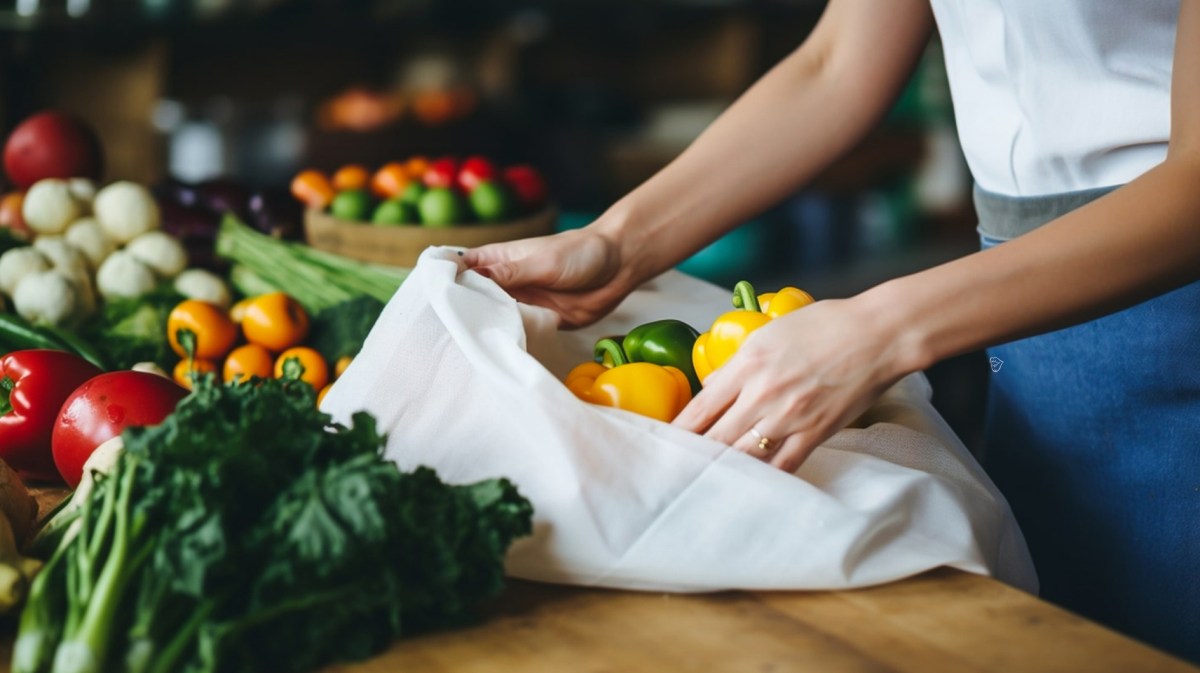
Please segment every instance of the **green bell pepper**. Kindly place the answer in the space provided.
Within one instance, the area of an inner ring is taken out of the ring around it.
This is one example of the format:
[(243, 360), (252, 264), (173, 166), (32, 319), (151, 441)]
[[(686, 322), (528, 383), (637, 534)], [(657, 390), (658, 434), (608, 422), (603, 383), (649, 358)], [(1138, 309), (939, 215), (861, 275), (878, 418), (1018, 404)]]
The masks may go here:
[[(659, 365), (675, 367), (684, 372), (694, 395), (701, 387), (693, 365), (692, 354), (693, 345), (699, 335), (698, 331), (682, 321), (671, 319), (665, 319), (643, 324), (633, 329), (621, 339), (621, 346), (629, 362), (646, 362)], [(598, 361), (607, 355), (599, 346), (594, 353)]]

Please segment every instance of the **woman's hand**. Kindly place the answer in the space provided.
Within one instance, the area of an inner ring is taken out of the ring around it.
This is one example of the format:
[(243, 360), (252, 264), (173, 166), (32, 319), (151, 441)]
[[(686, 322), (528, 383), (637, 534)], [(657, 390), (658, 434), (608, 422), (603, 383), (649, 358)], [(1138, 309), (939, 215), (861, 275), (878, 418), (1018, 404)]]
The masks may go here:
[[(853, 299), (823, 301), (777, 318), (751, 334), (735, 355), (706, 379), (703, 389), (675, 420), (674, 424), (717, 440), (792, 473), (813, 449), (863, 412), (875, 399), (904, 375), (918, 368), (906, 364), (917, 361), (905, 338), (890, 324), (887, 311), (876, 310), (865, 295)], [(766, 437), (766, 451), (759, 447)]]
[(541, 237), (487, 245), (467, 251), (464, 259), (468, 267), (492, 279), (519, 301), (556, 310), (566, 327), (582, 327), (608, 314), (633, 288), (620, 280), (625, 277), (619, 248), (614, 241), (589, 227)]

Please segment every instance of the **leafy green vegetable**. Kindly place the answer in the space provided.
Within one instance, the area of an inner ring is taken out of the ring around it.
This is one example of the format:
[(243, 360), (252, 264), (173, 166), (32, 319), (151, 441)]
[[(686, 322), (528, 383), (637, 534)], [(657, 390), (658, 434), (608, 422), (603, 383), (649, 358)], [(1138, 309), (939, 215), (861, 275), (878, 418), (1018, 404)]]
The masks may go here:
[(339, 303), (365, 295), (386, 302), (409, 274), (407, 269), (365, 263), (315, 249), (305, 244), (280, 240), (257, 232), (242, 223), (232, 215), (226, 215), (221, 224), (216, 245), (218, 254), (235, 263), (232, 281), (248, 295), (259, 294), (267, 287), (285, 291), (300, 302), (311, 314)]
[(79, 509), (68, 510), (77, 518), (32, 586), (14, 649), (13, 673), (78, 673), (108, 670), (143, 672), (307, 671), (333, 662), (368, 658), (400, 635), (463, 623), (475, 605), (503, 588), (503, 556), (513, 538), (530, 532), (531, 506), (506, 479), (461, 486), (446, 485), (428, 468), (405, 474), (382, 456), (383, 441), (370, 414), (356, 413), (351, 427), (331, 425), (330, 418), (315, 409), (312, 387), (297, 381), (260, 380), (222, 387), (210, 378), (202, 380), (162, 426), (126, 430), (124, 451), (109, 474), (99, 478)]
[(321, 311), (313, 318), (308, 338), (308, 344), (319, 352), (331, 364), (344, 356), (355, 356), (361, 349), (364, 341), (385, 306), (384, 302), (369, 296), (363, 296), (337, 304)]
[(138, 362), (154, 362), (168, 372), (176, 359), (167, 340), (167, 320), (171, 310), (184, 298), (167, 283), (149, 294), (138, 298), (118, 299), (106, 302), (99, 313), (87, 321), (79, 330), (79, 336), (97, 349), (107, 364), (114, 369), (127, 369)]

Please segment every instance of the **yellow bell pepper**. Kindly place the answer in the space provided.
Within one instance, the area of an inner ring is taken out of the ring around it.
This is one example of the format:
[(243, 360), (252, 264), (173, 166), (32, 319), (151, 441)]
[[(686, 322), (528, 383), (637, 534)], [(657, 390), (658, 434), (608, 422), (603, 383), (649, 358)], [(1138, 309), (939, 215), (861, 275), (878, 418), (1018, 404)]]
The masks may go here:
[(615, 364), (610, 368), (596, 362), (586, 362), (573, 368), (564, 380), (568, 389), (584, 402), (623, 409), (666, 422), (672, 421), (692, 398), (691, 388), (685, 373), (675, 367), (642, 362), (629, 363), (620, 345), (614, 339), (602, 339), (596, 346), (598, 351), (603, 350)]
[(699, 335), (693, 347), (693, 364), (698, 378), (703, 383), (707, 376), (726, 362), (740, 347), (750, 333), (766, 324), (775, 318), (813, 303), (814, 299), (808, 293), (793, 287), (785, 287), (777, 292), (755, 295), (752, 285), (745, 280), (735, 284), (733, 299), (735, 310), (725, 313), (715, 320), (709, 332)]

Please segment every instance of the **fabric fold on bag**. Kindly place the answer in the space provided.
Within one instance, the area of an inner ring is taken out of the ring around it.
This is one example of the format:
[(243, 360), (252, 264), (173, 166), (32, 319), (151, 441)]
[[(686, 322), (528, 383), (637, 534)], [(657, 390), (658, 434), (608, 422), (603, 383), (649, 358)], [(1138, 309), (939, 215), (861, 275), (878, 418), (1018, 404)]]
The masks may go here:
[(518, 303), (492, 281), (462, 267), (456, 249), (430, 247), (387, 306), (359, 354), (326, 397), (322, 408), (343, 423), (358, 409), (373, 412), (388, 437), (387, 455), (405, 469), (429, 465), (448, 481), (461, 483), (507, 475), (535, 505), (535, 534), (514, 544), (506, 561), (509, 575), (540, 581), (649, 590), (704, 591), (731, 589), (840, 589), (888, 582), (943, 565), (989, 575), (1033, 593), (1038, 587), (1026, 547), (1006, 502), (931, 404), (929, 384), (920, 373), (901, 380), (854, 423), (818, 448), (795, 474), (787, 474), (721, 444), (649, 418), (580, 402), (560, 381), (571, 367), (589, 358), (595, 340), (659, 318), (678, 318), (702, 330), (730, 307), (730, 292), (674, 271), (666, 273), (630, 295), (609, 317), (586, 329), (562, 332), (552, 311)]

